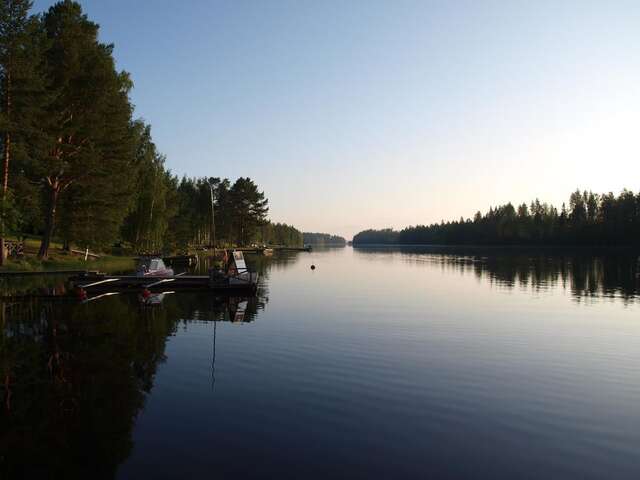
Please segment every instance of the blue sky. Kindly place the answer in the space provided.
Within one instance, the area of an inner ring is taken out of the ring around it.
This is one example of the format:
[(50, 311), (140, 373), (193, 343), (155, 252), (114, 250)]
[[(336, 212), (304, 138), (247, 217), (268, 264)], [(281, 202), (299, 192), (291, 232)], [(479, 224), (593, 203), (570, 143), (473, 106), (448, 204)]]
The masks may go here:
[[(136, 114), (152, 124), (154, 138), (173, 172), (191, 176), (252, 177), (270, 198), (272, 218), (309, 230), (349, 235), (368, 227), (400, 227), (468, 216), (500, 203), (529, 201), (537, 197), (560, 205), (576, 187), (604, 191), (640, 188), (640, 2), (634, 1), (359, 1), (339, 1), (85, 0), (80, 2), (91, 19), (101, 24), (101, 40), (114, 44), (119, 67), (133, 74)], [(34, 9), (40, 12), (55, 2), (35, 0)]]

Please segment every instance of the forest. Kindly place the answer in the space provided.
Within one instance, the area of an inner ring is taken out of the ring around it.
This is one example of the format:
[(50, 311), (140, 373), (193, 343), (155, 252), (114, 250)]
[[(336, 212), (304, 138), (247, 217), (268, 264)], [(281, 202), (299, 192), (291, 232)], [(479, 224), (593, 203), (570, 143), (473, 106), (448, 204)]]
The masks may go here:
[(324, 246), (346, 246), (346, 241), (343, 237), (335, 235), (325, 233), (321, 233), (303, 232), (303, 241), (305, 245)]
[(43, 14), (31, 14), (32, 2), (28, 0), (0, 1), (0, 140), (2, 147), (3, 184), (0, 199), (0, 244), (9, 236), (35, 235), (41, 239), (38, 257), (46, 259), (54, 240), (67, 248), (72, 245), (97, 249), (116, 244), (126, 245), (137, 251), (185, 248), (191, 245), (209, 245), (215, 240), (218, 245), (244, 245), (256, 242), (302, 245), (302, 233), (286, 224), (273, 224), (268, 221), (268, 200), (251, 178), (239, 178), (233, 182), (219, 178), (179, 178), (167, 169), (164, 157), (153, 142), (150, 125), (134, 117), (134, 108), (130, 98), (133, 82), (129, 74), (116, 68), (112, 45), (99, 41), (99, 26), (87, 17), (78, 3), (68, 0), (58, 2)]
[(560, 210), (547, 203), (542, 203), (538, 200), (515, 207), (510, 203), (489, 209), (484, 215), (478, 212), (471, 218), (425, 225), (412, 226), (399, 231), (389, 229), (361, 231), (353, 237), (353, 245), (379, 244), (385, 245), (529, 245), (640, 246), (640, 195), (625, 189), (617, 196), (612, 193), (600, 194), (577, 190), (570, 195), (569, 205), (563, 204)]

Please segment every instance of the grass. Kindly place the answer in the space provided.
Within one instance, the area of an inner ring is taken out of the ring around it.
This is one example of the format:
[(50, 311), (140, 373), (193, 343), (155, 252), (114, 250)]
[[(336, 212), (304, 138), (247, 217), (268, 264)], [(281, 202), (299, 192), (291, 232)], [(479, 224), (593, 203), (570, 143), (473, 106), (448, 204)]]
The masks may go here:
[(5, 265), (0, 267), (0, 271), (30, 271), (28, 272), (47, 270), (45, 271), (58, 270), (97, 270), (107, 272), (112, 272), (130, 270), (135, 268), (136, 261), (134, 257), (128, 256), (102, 255), (97, 259), (90, 258), (85, 262), (84, 256), (71, 254), (62, 250), (62, 245), (56, 242), (52, 242), (49, 252), (49, 257), (46, 261), (36, 258), (40, 243), (40, 239), (31, 237), (24, 240), (24, 256), (18, 259), (12, 258), (7, 259)]
[(25, 257), (18, 259), (8, 259), (4, 266), (0, 268), (0, 271), (38, 271), (43, 270), (47, 271), (56, 270), (97, 270), (105, 272), (109, 272), (129, 270), (135, 269), (136, 261), (134, 257), (109, 256), (104, 256), (98, 259), (90, 259), (86, 261), (82, 258), (68, 255), (53, 254), (46, 260), (39, 260), (36, 256), (25, 255)]

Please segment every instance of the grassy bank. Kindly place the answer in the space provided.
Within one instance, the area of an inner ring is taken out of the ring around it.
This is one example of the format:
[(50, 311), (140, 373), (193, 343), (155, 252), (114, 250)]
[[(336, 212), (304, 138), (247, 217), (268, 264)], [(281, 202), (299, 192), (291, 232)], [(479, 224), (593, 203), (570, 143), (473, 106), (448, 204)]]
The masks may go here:
[(7, 259), (5, 265), (0, 267), (0, 271), (26, 271), (30, 272), (34, 271), (51, 270), (96, 270), (108, 272), (131, 270), (135, 268), (136, 262), (135, 258), (131, 256), (101, 255), (99, 259), (91, 258), (85, 261), (83, 255), (78, 255), (63, 251), (60, 244), (52, 243), (48, 260), (41, 260), (37, 258), (37, 254), (40, 240), (36, 238), (27, 238), (24, 242), (24, 256), (20, 258), (11, 258)]
[(48, 260), (39, 260), (37, 257), (28, 255), (20, 259), (9, 259), (3, 267), (0, 267), (0, 271), (31, 271), (54, 270), (97, 270), (107, 272), (130, 270), (135, 269), (136, 261), (134, 257), (109, 256), (104, 256), (98, 259), (85, 261), (81, 258), (69, 255), (54, 254)]

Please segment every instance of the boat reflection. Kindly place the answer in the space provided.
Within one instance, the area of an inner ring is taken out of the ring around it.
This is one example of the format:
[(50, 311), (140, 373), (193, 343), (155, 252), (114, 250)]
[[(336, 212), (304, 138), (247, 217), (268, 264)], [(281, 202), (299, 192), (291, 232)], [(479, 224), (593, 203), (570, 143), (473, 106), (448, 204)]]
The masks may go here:
[(159, 306), (161, 305), (166, 296), (170, 295), (175, 293), (175, 291), (169, 291), (156, 293), (152, 293), (145, 289), (138, 295), (138, 299), (142, 306), (150, 307)]

